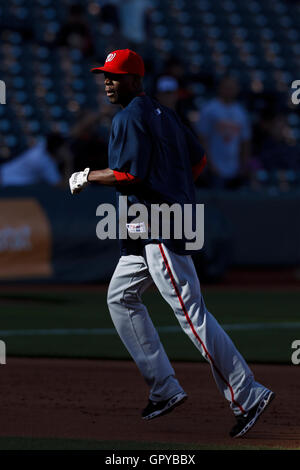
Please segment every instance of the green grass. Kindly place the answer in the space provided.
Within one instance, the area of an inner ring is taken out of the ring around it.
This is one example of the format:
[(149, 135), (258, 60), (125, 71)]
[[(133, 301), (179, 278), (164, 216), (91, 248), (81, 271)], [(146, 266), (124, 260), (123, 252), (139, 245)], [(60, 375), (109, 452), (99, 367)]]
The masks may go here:
[[(106, 293), (99, 288), (99, 292), (89, 291), (42, 291), (26, 294), (17, 291), (13, 294), (0, 294), (1, 330), (96, 328), (114, 328), (106, 304)], [(227, 291), (215, 288), (203, 292), (207, 307), (221, 324), (300, 322), (300, 291), (249, 291), (245, 290)], [(7, 355), (105, 358), (130, 358), (116, 333), (105, 336), (93, 335), (58, 335), (2, 336), (0, 331), (0, 338), (6, 342)], [(235, 344), (248, 361), (263, 362), (291, 363), (291, 343), (296, 339), (300, 339), (300, 329), (270, 329), (262, 327), (258, 329), (233, 331), (228, 332)], [(201, 360), (201, 355), (183, 331), (173, 333), (160, 332), (161, 339), (171, 360)], [(143, 296), (155, 326), (162, 326), (179, 325), (174, 314), (158, 293), (150, 291)]]
[(47, 438), (8, 437), (0, 437), (0, 450), (88, 450), (105, 450), (109, 451), (126, 450), (138, 451), (143, 450), (215, 450), (288, 450), (281, 447), (276, 447), (240, 445), (231, 446), (219, 445), (221, 446), (214, 445), (171, 443), (147, 442), (121, 441), (103, 441), (87, 440)]

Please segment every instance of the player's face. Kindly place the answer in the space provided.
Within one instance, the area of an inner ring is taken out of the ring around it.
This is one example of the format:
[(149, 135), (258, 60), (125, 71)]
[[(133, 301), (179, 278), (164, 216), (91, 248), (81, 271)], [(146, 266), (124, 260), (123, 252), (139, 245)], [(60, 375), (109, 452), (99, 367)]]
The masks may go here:
[(112, 104), (119, 104), (125, 107), (131, 100), (136, 93), (135, 76), (128, 74), (120, 74), (104, 73), (104, 79), (105, 91), (107, 96), (109, 100)]

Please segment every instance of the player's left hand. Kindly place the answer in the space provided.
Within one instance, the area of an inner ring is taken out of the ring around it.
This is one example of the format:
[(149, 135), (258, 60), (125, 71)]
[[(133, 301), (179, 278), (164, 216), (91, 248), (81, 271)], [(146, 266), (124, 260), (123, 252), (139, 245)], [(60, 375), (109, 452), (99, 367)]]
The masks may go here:
[(78, 172), (72, 174), (69, 180), (70, 189), (72, 194), (76, 194), (80, 192), (88, 183), (88, 177), (90, 170), (90, 168), (86, 168), (84, 171)]

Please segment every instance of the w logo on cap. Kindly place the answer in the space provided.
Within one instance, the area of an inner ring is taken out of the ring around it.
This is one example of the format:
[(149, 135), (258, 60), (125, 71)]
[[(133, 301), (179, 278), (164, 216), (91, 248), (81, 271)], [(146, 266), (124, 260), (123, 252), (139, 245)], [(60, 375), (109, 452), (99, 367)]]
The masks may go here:
[(143, 77), (145, 72), (143, 60), (141, 56), (135, 52), (128, 49), (123, 49), (110, 52), (107, 56), (104, 66), (100, 67), (95, 67), (90, 70), (96, 73), (101, 73), (105, 72), (117, 74), (134, 74)]
[(110, 62), (115, 58), (116, 54), (117, 53), (110, 53), (107, 57), (105, 62)]

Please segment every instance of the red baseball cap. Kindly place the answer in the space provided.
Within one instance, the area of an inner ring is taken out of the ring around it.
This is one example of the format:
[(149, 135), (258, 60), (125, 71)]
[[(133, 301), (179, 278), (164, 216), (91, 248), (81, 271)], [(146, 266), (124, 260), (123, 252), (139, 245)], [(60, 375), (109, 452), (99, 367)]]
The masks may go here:
[(135, 74), (143, 77), (145, 73), (145, 69), (143, 60), (141, 56), (135, 52), (129, 49), (123, 49), (114, 51), (108, 54), (104, 66), (100, 67), (95, 67), (91, 69), (91, 72), (98, 73), (108, 72), (116, 74)]

